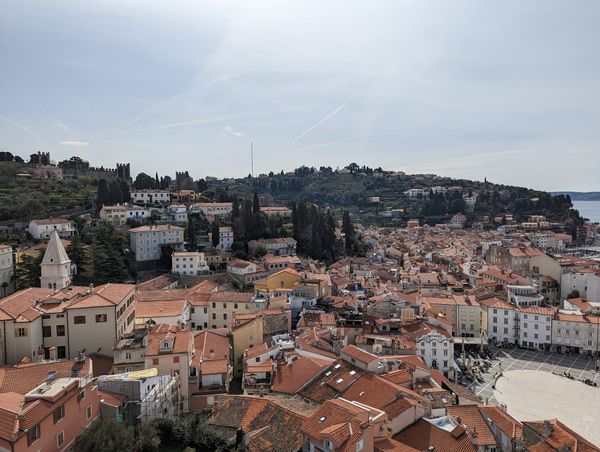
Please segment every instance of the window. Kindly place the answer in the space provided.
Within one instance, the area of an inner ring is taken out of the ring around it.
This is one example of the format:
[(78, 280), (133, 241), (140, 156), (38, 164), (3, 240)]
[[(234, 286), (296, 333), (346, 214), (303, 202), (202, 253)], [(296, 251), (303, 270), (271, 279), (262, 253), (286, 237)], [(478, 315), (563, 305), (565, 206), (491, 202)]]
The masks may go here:
[(84, 316), (75, 316), (74, 319), (74, 324), (85, 324), (86, 322), (86, 317)]
[(125, 358), (128, 360), (131, 360), (132, 359), (132, 355), (131, 352), (126, 352), (125, 354)]
[(60, 421), (64, 416), (64, 405), (61, 405), (54, 410), (54, 414), (53, 416), (55, 425), (58, 421)]
[(17, 328), (15, 331), (15, 336), (18, 337), (25, 337), (28, 335), (28, 331), (27, 328)]
[(92, 405), (89, 405), (86, 409), (86, 417), (88, 421), (91, 419), (93, 414)]
[(223, 315), (223, 319), (226, 320), (227, 318), (227, 313), (224, 313)]
[(65, 326), (63, 325), (56, 325), (56, 335), (59, 336), (65, 336)]
[(153, 358), (152, 361), (152, 365), (158, 365), (159, 363), (159, 359), (157, 358)]
[(52, 335), (52, 330), (51, 326), (44, 326), (42, 327), (43, 333), (43, 337), (51, 337)]
[(173, 359), (173, 363), (179, 363), (180, 359), (179, 356), (174, 356)]
[(107, 315), (105, 314), (97, 314), (95, 318), (97, 324), (98, 323), (102, 323), (107, 322)]
[(216, 313), (212, 313), (212, 319), (215, 320), (216, 320)]
[(39, 423), (29, 429), (27, 433), (28, 445), (30, 445), (40, 438), (40, 425)]
[(64, 432), (60, 432), (56, 437), (57, 445), (57, 447), (60, 447), (64, 442)]

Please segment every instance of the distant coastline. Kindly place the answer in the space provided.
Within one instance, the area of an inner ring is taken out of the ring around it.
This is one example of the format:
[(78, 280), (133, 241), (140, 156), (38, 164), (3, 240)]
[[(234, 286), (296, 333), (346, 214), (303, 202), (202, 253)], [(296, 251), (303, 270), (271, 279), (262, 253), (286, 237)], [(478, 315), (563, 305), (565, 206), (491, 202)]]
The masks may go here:
[(557, 192), (551, 192), (552, 195), (569, 195), (572, 201), (600, 201), (600, 192), (585, 192), (563, 191)]

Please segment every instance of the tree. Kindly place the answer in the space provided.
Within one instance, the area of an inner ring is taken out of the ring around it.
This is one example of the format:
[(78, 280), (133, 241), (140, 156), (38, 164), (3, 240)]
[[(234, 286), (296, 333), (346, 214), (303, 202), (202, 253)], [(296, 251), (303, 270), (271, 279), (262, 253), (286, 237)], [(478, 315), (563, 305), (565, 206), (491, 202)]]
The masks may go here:
[(97, 207), (99, 211), (103, 205), (110, 205), (112, 200), (110, 188), (108, 182), (104, 179), (100, 179), (98, 183), (97, 202)]
[(22, 254), (16, 266), (16, 274), (17, 290), (33, 287), (40, 287), (41, 267), (43, 256), (42, 252), (35, 255)]
[(256, 192), (254, 192), (253, 199), (252, 213), (256, 214), (260, 212), (260, 205), (258, 196)]
[(342, 217), (342, 231), (345, 236), (345, 245), (346, 253), (350, 255), (353, 254), (356, 236), (354, 227), (351, 220), (349, 212), (345, 210)]
[(87, 429), (82, 431), (76, 439), (73, 447), (75, 452), (94, 452), (103, 450), (117, 452), (127, 452), (135, 450), (135, 445), (134, 432), (132, 428), (128, 428), (111, 418), (96, 421)]
[(137, 175), (135, 180), (133, 184), (136, 189), (149, 189), (154, 188), (155, 182), (154, 178), (153, 178), (147, 174), (142, 172)]
[(198, 179), (200, 180), (196, 181), (196, 190), (198, 193), (202, 193), (203, 192), (209, 188), (207, 182), (204, 180), (206, 179)]
[(212, 244), (213, 248), (217, 248), (218, 245), (220, 241), (220, 230), (219, 221), (215, 220), (212, 224), (211, 230), (212, 234)]
[(117, 180), (112, 180), (110, 183), (109, 187), (110, 191), (110, 200), (111, 204), (120, 204), (124, 201), (124, 197), (122, 191), (121, 185), (119, 181)]
[(154, 452), (160, 450), (161, 439), (159, 435), (159, 431), (155, 424), (149, 420), (140, 424), (136, 429), (136, 433), (135, 450), (142, 452)]

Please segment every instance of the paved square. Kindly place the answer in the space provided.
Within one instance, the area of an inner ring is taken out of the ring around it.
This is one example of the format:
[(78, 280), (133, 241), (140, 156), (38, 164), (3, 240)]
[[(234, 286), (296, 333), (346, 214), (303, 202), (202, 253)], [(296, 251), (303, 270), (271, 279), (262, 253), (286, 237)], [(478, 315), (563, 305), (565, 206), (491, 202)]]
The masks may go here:
[(483, 374), (484, 383), (477, 382), (469, 387), (474, 390), (483, 402), (497, 402), (494, 396), (493, 386), (494, 375), (500, 370), (499, 363), (503, 372), (514, 370), (536, 370), (546, 372), (562, 374), (566, 371), (578, 380), (587, 378), (595, 382), (600, 386), (600, 379), (596, 370), (596, 362), (594, 358), (587, 358), (586, 356), (573, 354), (569, 355), (550, 352), (514, 348), (510, 349), (495, 350), (498, 354), (498, 358), (492, 361), (493, 365), (488, 372)]

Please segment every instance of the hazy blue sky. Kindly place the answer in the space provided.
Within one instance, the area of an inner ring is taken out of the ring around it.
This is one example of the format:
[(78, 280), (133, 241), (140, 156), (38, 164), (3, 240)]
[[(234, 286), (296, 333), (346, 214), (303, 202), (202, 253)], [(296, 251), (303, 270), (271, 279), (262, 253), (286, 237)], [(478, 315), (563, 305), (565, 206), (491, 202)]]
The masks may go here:
[(352, 161), (385, 168), (494, 181), (548, 189), (600, 190), (600, 2), (594, 0), (434, 1), (238, 1), (53, 1), (0, 0), (0, 149), (27, 156), (36, 149), (49, 151), (56, 161), (76, 154), (95, 163), (113, 167), (116, 161), (131, 161), (133, 172), (168, 173), (188, 169), (195, 178), (207, 176), (241, 176), (249, 173), (249, 142), (255, 141), (255, 171), (288, 170), (303, 164), (343, 166)]

